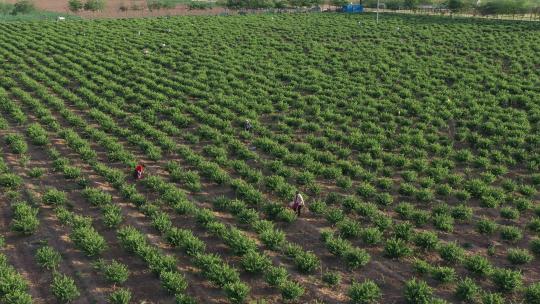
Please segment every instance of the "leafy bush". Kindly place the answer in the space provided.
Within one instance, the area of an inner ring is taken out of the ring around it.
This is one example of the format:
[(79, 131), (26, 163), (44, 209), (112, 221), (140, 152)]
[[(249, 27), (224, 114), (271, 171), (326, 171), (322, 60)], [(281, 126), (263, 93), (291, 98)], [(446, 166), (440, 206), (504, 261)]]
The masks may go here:
[(511, 248), (507, 250), (507, 258), (512, 264), (516, 265), (520, 265), (528, 263), (532, 261), (533, 257), (529, 252), (527, 249)]
[(490, 234), (494, 233), (498, 226), (497, 225), (494, 221), (491, 220), (486, 218), (481, 218), (477, 223), (476, 227), (477, 231), (483, 234)]
[(482, 295), (482, 304), (505, 304), (505, 299), (499, 293), (495, 293), (487, 292)]
[(71, 12), (77, 12), (83, 9), (84, 6), (81, 0), (69, 0), (68, 2), (68, 6)]
[(5, 136), (5, 139), (7, 144), (10, 148), (13, 153), (19, 154), (23, 154), (27, 152), (28, 148), (23, 136), (22, 136), (18, 134), (10, 134)]
[(23, 181), (21, 177), (14, 174), (8, 173), (2, 173), (4, 174), (0, 174), (0, 186), (2, 187), (14, 189), (18, 187), (22, 184)]
[(14, 5), (12, 11), (10, 12), (12, 15), (27, 14), (32, 13), (35, 9), (35, 7), (32, 1), (28, 0), (18, 0)]
[(107, 247), (106, 241), (104, 239), (93, 227), (89, 226), (82, 226), (78, 227), (75, 227), (70, 235), (70, 237), (78, 248), (82, 250), (87, 256), (95, 256), (101, 254)]
[(21, 233), (25, 235), (30, 235), (34, 233), (37, 229), (39, 225), (39, 220), (37, 216), (39, 209), (31, 207), (28, 203), (24, 202), (20, 202), (12, 205), (13, 215), (13, 219), (11, 223), (11, 230)]
[(524, 296), (526, 303), (533, 304), (540, 304), (540, 283), (536, 283), (529, 285), (525, 290)]
[(249, 286), (242, 282), (233, 282), (233, 283), (226, 284), (224, 289), (227, 297), (230, 302), (234, 304), (239, 303), (244, 303), (245, 299), (248, 297), (250, 290)]
[(454, 225), (454, 220), (452, 216), (443, 214), (439, 214), (441, 215), (436, 215), (433, 217), (433, 221), (436, 228), (443, 231), (448, 232), (452, 232), (454, 228), (453, 223)]
[(464, 259), (464, 267), (468, 270), (477, 275), (484, 276), (485, 276), (490, 274), (492, 270), (492, 266), (488, 259), (482, 256), (478, 255), (472, 255)]
[(57, 298), (59, 302), (64, 303), (70, 302), (76, 299), (81, 295), (73, 279), (63, 274), (56, 273), (53, 277), (53, 280), (51, 286), (51, 291), (53, 295)]
[(63, 205), (65, 204), (67, 200), (67, 196), (65, 192), (60, 191), (56, 189), (48, 189), (44, 194), (42, 198), (43, 203), (50, 205), (54, 205), (58, 206)]
[(271, 267), (267, 269), (267, 270), (264, 274), (265, 281), (272, 286), (280, 286), (284, 284), (287, 280), (288, 276), (288, 272), (285, 268), (281, 267)]
[(262, 231), (259, 235), (261, 242), (270, 248), (270, 249), (275, 250), (279, 248), (284, 244), (285, 240), (285, 235), (283, 231), (279, 230), (269, 229), (265, 229), (267, 230)]
[(427, 251), (436, 249), (439, 243), (439, 241), (438, 237), (436, 233), (431, 231), (426, 231), (415, 234), (413, 241), (415, 245)]
[(47, 133), (39, 124), (35, 123), (30, 125), (27, 129), (27, 134), (30, 138), (33, 144), (43, 146), (41, 145), (45, 145), (48, 141), (48, 138)]
[(456, 242), (452, 242), (439, 246), (439, 247), (438, 251), (442, 259), (452, 264), (459, 263), (463, 260), (465, 253), (464, 249), (459, 246)]
[(474, 302), (478, 297), (480, 292), (480, 288), (471, 278), (467, 277), (463, 280), (460, 280), (457, 285), (455, 293), (458, 299), (468, 302)]
[(320, 265), (320, 261), (318, 257), (314, 254), (311, 252), (301, 252), (294, 257), (294, 263), (298, 269), (302, 272), (307, 273), (311, 273), (317, 269)]
[(443, 283), (449, 283), (455, 281), (456, 278), (456, 274), (454, 268), (443, 266), (440, 266), (432, 268), (432, 274), (435, 279)]
[(340, 284), (341, 282), (341, 274), (338, 272), (334, 272), (328, 271), (324, 273), (323, 272), (322, 278), (323, 282), (324, 282), (331, 286), (335, 286)]
[(184, 292), (187, 287), (187, 281), (183, 275), (175, 271), (169, 271), (165, 270), (160, 273), (160, 279), (164, 288), (172, 294), (180, 294)]
[(107, 204), (102, 207), (103, 222), (107, 228), (114, 228), (118, 226), (123, 220), (123, 217), (121, 208), (117, 205), (109, 204)]
[(405, 283), (405, 299), (408, 304), (428, 304), (432, 303), (433, 296), (433, 292), (432, 288), (428, 286), (426, 282), (421, 280), (412, 279)]
[(271, 264), (271, 262), (268, 257), (259, 253), (255, 251), (250, 251), (245, 254), (242, 258), (241, 264), (244, 270), (251, 273), (260, 273), (265, 271)]
[(43, 246), (37, 250), (36, 255), (35, 255), (37, 263), (42, 267), (48, 269), (56, 269), (61, 261), (62, 259), (59, 252), (57, 251), (53, 248), (49, 246)]
[(511, 226), (502, 226), (500, 229), (501, 238), (504, 240), (511, 242), (515, 242), (523, 238), (522, 230), (517, 227)]
[(371, 227), (367, 227), (360, 230), (359, 235), (362, 241), (366, 244), (370, 245), (374, 245), (380, 243), (383, 237), (383, 234), (379, 229)]
[(540, 255), (540, 239), (538, 238), (534, 238), (530, 241), (529, 246), (531, 251), (536, 255)]
[(121, 284), (125, 282), (128, 278), (129, 276), (129, 271), (125, 264), (120, 263), (115, 260), (114, 259), (111, 263), (103, 265), (103, 266), (102, 270), (105, 276), (106, 280), (110, 283), (117, 284)]
[(386, 257), (393, 258), (399, 258), (407, 256), (411, 254), (412, 252), (413, 251), (409, 248), (404, 240), (395, 238), (392, 238), (387, 240), (385, 244), (384, 253)]
[(104, 9), (105, 7), (105, 1), (103, 0), (86, 0), (86, 1), (83, 6), (85, 10), (95, 11), (99, 11)]
[(363, 283), (353, 282), (349, 288), (347, 293), (350, 299), (351, 299), (351, 303), (363, 304), (378, 303), (378, 302), (382, 295), (380, 289), (375, 282), (366, 279)]
[(352, 269), (356, 269), (356, 268), (364, 266), (370, 261), (371, 257), (364, 249), (356, 247), (352, 247), (345, 251), (344, 253), (344, 257), (346, 261), (348, 266)]
[(522, 284), (522, 274), (520, 271), (516, 271), (508, 269), (500, 269), (500, 268), (493, 271), (491, 279), (498, 289), (504, 292), (511, 292), (516, 290), (520, 288)]
[(299, 283), (291, 281), (282, 284), (280, 287), (281, 294), (283, 299), (287, 301), (295, 301), (297, 300), (304, 294), (305, 290)]
[(111, 293), (108, 298), (108, 303), (113, 304), (129, 304), (131, 300), (132, 296), (131, 292), (129, 289), (125, 288), (121, 288), (111, 292)]

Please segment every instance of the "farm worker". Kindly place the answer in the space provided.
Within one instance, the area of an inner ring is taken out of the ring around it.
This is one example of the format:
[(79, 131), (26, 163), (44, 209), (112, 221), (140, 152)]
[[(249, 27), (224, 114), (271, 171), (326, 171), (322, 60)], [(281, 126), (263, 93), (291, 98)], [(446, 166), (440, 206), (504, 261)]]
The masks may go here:
[(300, 217), (302, 207), (305, 206), (305, 203), (303, 198), (299, 191), (296, 191), (296, 194), (292, 205), (292, 209), (296, 212), (297, 216)]
[(142, 174), (144, 169), (142, 165), (140, 165), (140, 164), (136, 166), (135, 171), (135, 177), (136, 179), (140, 179), (142, 178)]
[(245, 131), (250, 131), (252, 129), (252, 125), (250, 121), (247, 118), (244, 125), (245, 125)]

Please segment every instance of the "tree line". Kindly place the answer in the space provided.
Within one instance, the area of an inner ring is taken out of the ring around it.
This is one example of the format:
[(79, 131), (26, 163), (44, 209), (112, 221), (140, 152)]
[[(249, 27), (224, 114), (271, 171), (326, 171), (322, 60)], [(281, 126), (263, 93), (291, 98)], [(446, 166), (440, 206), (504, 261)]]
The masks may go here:
[[(381, 8), (396, 10), (402, 9), (413, 10), (430, 8), (435, 9), (445, 9), (455, 13), (467, 13), (486, 16), (491, 15), (524, 15), (529, 14), (536, 15), (540, 14), (540, 0), (441, 0), (380, 0)], [(377, 4), (377, 0), (362, 0), (360, 1), (365, 7), (376, 8)], [(333, 0), (333, 2), (345, 2), (347, 0)]]

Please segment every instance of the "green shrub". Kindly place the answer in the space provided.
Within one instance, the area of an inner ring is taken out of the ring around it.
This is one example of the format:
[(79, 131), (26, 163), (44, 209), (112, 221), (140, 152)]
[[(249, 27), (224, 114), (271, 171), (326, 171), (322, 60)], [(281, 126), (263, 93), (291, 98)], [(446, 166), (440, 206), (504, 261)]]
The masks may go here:
[(415, 245), (427, 251), (436, 249), (439, 243), (439, 241), (438, 237), (436, 233), (431, 231), (422, 231), (424, 232), (420, 232), (415, 235), (413, 240)]
[(459, 246), (456, 242), (452, 242), (439, 246), (439, 247), (438, 251), (442, 259), (451, 264), (459, 263), (463, 260), (465, 253), (464, 249)]
[(353, 247), (349, 249), (344, 253), (344, 257), (346, 261), (348, 266), (352, 269), (356, 269), (356, 268), (364, 266), (370, 261), (371, 257), (365, 250), (357, 247)]
[(45, 172), (45, 170), (41, 168), (33, 168), (29, 170), (28, 175), (32, 178), (40, 178)]
[(261, 242), (269, 248), (273, 250), (275, 250), (279, 248), (284, 244), (285, 240), (285, 235), (283, 231), (279, 230), (269, 229), (265, 229), (267, 230), (262, 231), (259, 235)]
[(27, 133), (31, 140), (33, 144), (43, 146), (41, 145), (45, 145), (48, 141), (48, 139), (47, 132), (38, 124), (36, 123), (32, 123), (27, 129)]
[(481, 218), (477, 223), (476, 228), (479, 233), (486, 234), (493, 234), (496, 230), (498, 226), (495, 222), (487, 218)]
[(383, 237), (383, 233), (378, 229), (373, 227), (368, 227), (360, 230), (359, 236), (364, 243), (370, 245), (374, 245), (380, 243)]
[(440, 214), (441, 215), (436, 215), (433, 217), (433, 221), (436, 228), (443, 231), (448, 232), (452, 232), (454, 228), (454, 220), (452, 216), (448, 215)]
[(326, 271), (322, 276), (322, 278), (323, 282), (324, 282), (331, 286), (336, 286), (340, 284), (341, 282), (341, 274), (338, 272)]
[(353, 282), (349, 288), (347, 293), (349, 298), (351, 299), (351, 303), (360, 304), (367, 304), (378, 303), (378, 302), (382, 296), (380, 289), (376, 283), (368, 279), (361, 283)]
[(129, 271), (127, 266), (114, 260), (109, 264), (103, 265), (103, 266), (102, 270), (104, 274), (107, 281), (107, 282), (115, 284), (121, 284), (125, 282), (128, 278), (129, 276)]
[(28, 203), (24, 202), (20, 202), (12, 205), (13, 215), (13, 219), (10, 226), (12, 230), (20, 233), (24, 235), (30, 235), (34, 233), (37, 229), (39, 225), (39, 220), (37, 216), (39, 209), (31, 207)]
[(521, 229), (517, 227), (511, 226), (502, 226), (500, 229), (501, 238), (504, 240), (511, 242), (515, 242), (523, 238), (523, 235)]
[(228, 284), (224, 286), (225, 293), (229, 301), (234, 304), (243, 303), (244, 303), (245, 299), (248, 297), (250, 290), (249, 286), (242, 282), (233, 282)]
[(83, 251), (86, 255), (90, 257), (98, 255), (102, 253), (107, 247), (106, 241), (104, 239), (93, 227), (89, 226), (82, 226), (78, 227), (75, 227), (70, 235), (71, 240), (74, 242), (77, 247)]
[(395, 238), (390, 238), (392, 239), (388, 239), (385, 245), (384, 252), (385, 256), (391, 258), (399, 258), (407, 256), (411, 254), (412, 250), (409, 248), (404, 240)]
[(112, 201), (112, 196), (109, 194), (105, 192), (95, 188), (86, 188), (81, 192), (84, 198), (90, 203), (94, 206), (102, 206), (106, 204), (110, 204)]
[(540, 239), (538, 238), (533, 238), (529, 243), (529, 247), (533, 254), (538, 255), (540, 255)]
[(520, 214), (519, 211), (511, 207), (504, 207), (500, 209), (500, 216), (506, 219), (511, 219), (513, 220), (518, 219)]
[(326, 218), (330, 223), (335, 224), (341, 221), (345, 218), (345, 214), (344, 216), (342, 209), (333, 207), (329, 208), (327, 208), (326, 214)]
[(71, 12), (77, 12), (83, 9), (84, 6), (81, 0), (69, 0), (68, 2), (68, 6)]
[(456, 274), (454, 268), (443, 266), (440, 266), (432, 268), (432, 274), (435, 279), (443, 283), (448, 283), (452, 282), (456, 280)]
[(105, 1), (103, 0), (86, 0), (86, 1), (83, 6), (85, 10), (95, 11), (99, 11), (104, 9), (105, 7)]
[(433, 299), (433, 292), (432, 288), (428, 286), (426, 282), (421, 280), (412, 279), (406, 282), (405, 287), (405, 299), (408, 304), (431, 304)]
[(472, 255), (464, 259), (464, 267), (468, 270), (477, 275), (484, 276), (485, 276), (490, 274), (492, 270), (492, 266), (488, 259), (482, 256), (478, 255)]
[(355, 238), (359, 236), (361, 229), (360, 223), (354, 220), (347, 218), (345, 218), (345, 219), (337, 223), (337, 228), (341, 236), (345, 238)]
[(13, 153), (18, 154), (23, 154), (27, 152), (28, 148), (28, 147), (24, 139), (24, 137), (18, 134), (10, 134), (5, 136), (5, 139), (7, 144), (10, 148)]
[(163, 286), (169, 293), (174, 294), (180, 294), (184, 292), (187, 287), (188, 283), (183, 275), (175, 271), (169, 271), (165, 270), (160, 273), (160, 279)]
[(43, 203), (50, 205), (54, 205), (58, 206), (63, 205), (67, 202), (67, 196), (65, 192), (60, 191), (56, 189), (48, 189), (44, 194), (42, 198)]
[(451, 214), (454, 219), (463, 221), (467, 221), (471, 219), (473, 215), (473, 211), (472, 208), (467, 206), (463, 204), (459, 204), (461, 205), (458, 205), (452, 209)]
[(107, 204), (103, 206), (102, 207), (103, 222), (107, 228), (113, 228), (118, 227), (119, 224), (123, 221), (123, 217), (121, 208), (117, 205), (111, 204)]
[(23, 179), (19, 176), (14, 174), (8, 173), (2, 173), (4, 174), (0, 174), (0, 186), (2, 187), (14, 189), (22, 185)]
[(271, 264), (271, 262), (267, 256), (259, 253), (255, 251), (249, 251), (242, 257), (241, 264), (243, 269), (248, 272), (253, 273), (260, 273), (265, 271)]
[(491, 279), (498, 289), (504, 292), (511, 292), (516, 290), (520, 288), (522, 284), (522, 274), (520, 271), (516, 271), (508, 269), (502, 269), (500, 268), (493, 271)]
[(131, 292), (129, 289), (125, 288), (121, 288), (111, 292), (111, 293), (108, 298), (108, 303), (113, 304), (129, 304), (131, 300), (132, 296)]
[(463, 301), (470, 302), (475, 302), (478, 297), (481, 289), (480, 288), (471, 278), (467, 277), (464, 279), (459, 281), (456, 288), (455, 293), (457, 298)]
[(405, 241), (409, 241), (413, 235), (413, 226), (411, 223), (407, 222), (401, 222), (403, 223), (396, 224), (394, 227), (394, 236), (399, 239), (401, 239)]
[(280, 286), (285, 282), (287, 281), (288, 276), (288, 272), (285, 268), (281, 267), (270, 267), (265, 271), (264, 276), (265, 280), (269, 285), (274, 286)]
[(53, 280), (51, 286), (51, 291), (53, 295), (57, 298), (59, 302), (64, 303), (70, 302), (76, 299), (81, 295), (73, 279), (63, 274), (56, 273), (53, 277)]
[(60, 263), (62, 259), (59, 252), (57, 251), (53, 248), (49, 246), (43, 246), (37, 250), (35, 257), (38, 264), (39, 265), (44, 268), (49, 269), (56, 269)]
[(499, 293), (495, 293), (487, 292), (482, 295), (482, 304), (505, 304), (505, 299)]
[(423, 260), (416, 258), (415, 258), (413, 266), (413, 269), (420, 274), (426, 274), (431, 272), (433, 267), (431, 264)]
[(529, 285), (525, 290), (524, 296), (526, 303), (531, 304), (540, 304), (540, 283), (536, 283)]
[(533, 257), (527, 249), (511, 248), (507, 250), (507, 258), (512, 264), (516, 265), (520, 265), (528, 263), (532, 261)]
[(323, 201), (315, 201), (308, 205), (309, 210), (313, 213), (318, 214), (324, 214), (325, 210), (326, 212), (327, 207), (326, 203)]
[(302, 272), (307, 273), (311, 273), (317, 269), (320, 265), (320, 261), (318, 257), (314, 254), (311, 252), (304, 252), (297, 254), (294, 258), (294, 263), (298, 269)]

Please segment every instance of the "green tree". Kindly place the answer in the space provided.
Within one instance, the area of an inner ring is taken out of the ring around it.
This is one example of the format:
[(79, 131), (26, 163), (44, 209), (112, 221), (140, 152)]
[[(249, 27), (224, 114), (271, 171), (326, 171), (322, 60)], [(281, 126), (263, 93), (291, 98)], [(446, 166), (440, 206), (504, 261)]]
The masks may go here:
[(462, 0), (448, 0), (447, 5), (448, 9), (451, 10), (452, 13), (456, 13), (462, 11), (465, 7), (465, 2)]
[(81, 0), (69, 0), (68, 2), (68, 6), (71, 12), (77, 12), (83, 9), (84, 6)]
[(419, 0), (404, 0), (404, 7), (411, 10), (415, 10), (419, 4)]
[(86, 10), (95, 11), (99, 11), (104, 9), (105, 7), (105, 1), (103, 0), (87, 0), (85, 4), (84, 5), (84, 9)]
[(14, 4), (13, 9), (11, 12), (12, 15), (25, 14), (27, 14), (35, 10), (35, 7), (33, 2), (29, 0), (19, 0)]

